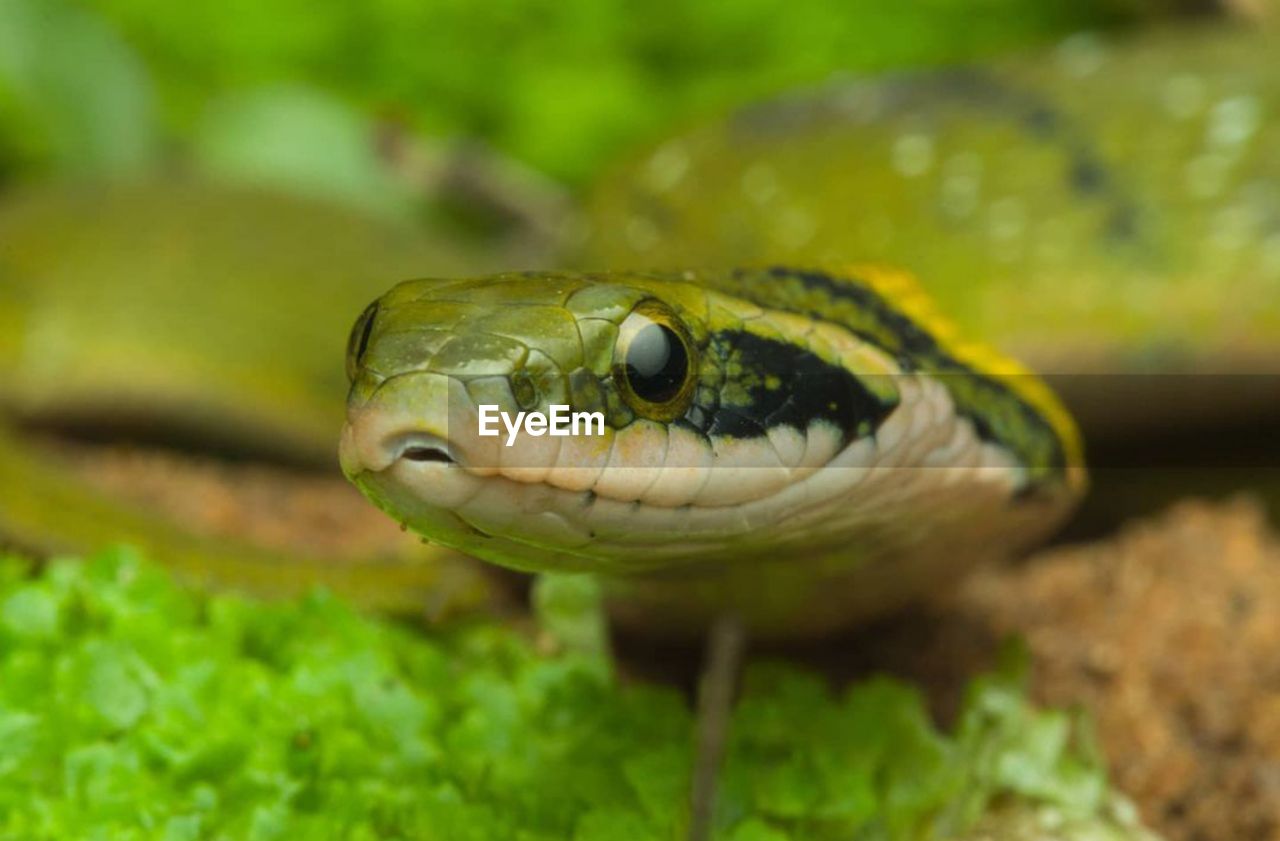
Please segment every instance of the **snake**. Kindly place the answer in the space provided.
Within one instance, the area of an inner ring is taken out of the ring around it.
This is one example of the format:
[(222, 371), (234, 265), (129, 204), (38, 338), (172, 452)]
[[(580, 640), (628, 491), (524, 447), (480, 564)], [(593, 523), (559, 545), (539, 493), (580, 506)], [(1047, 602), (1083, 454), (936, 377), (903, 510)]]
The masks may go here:
[[(823, 633), (891, 608), (923, 587), (980, 559), (1025, 549), (1066, 514), (1084, 484), (1081, 447), (1071, 418), (1042, 383), (1010, 360), (958, 338), (905, 277), (865, 268), (828, 272), (779, 268), (678, 273), (510, 274), (453, 282), (409, 281), (371, 305), (353, 330), (348, 359), (352, 383), (340, 452), (344, 471), (373, 502), (432, 540), (486, 560), (524, 570), (591, 571), (625, 583), (627, 612), (672, 632), (706, 625), (712, 612), (731, 611), (759, 634)], [(502, 413), (549, 412), (555, 404), (603, 417), (598, 434), (484, 436), (478, 423), (482, 405)]]
[[(353, 330), (347, 357), (351, 388), (341, 448), (343, 471), (381, 509), (433, 541), (517, 570), (591, 571), (604, 576), (619, 620), (675, 633), (704, 626), (719, 612), (740, 616), (757, 635), (817, 635), (875, 616), (946, 583), (978, 560), (1009, 558), (1042, 540), (1069, 515), (1086, 488), (1081, 435), (1053, 387), (989, 345), (997, 337), (1070, 392), (1088, 429), (1197, 423), (1226, 412), (1274, 419), (1280, 310), (1280, 75), (1269, 34), (1225, 31), (1163, 33), (1116, 48), (1087, 35), (1068, 40), (1047, 58), (838, 83), (751, 107), (668, 139), (605, 182), (594, 198), (593, 233), (582, 263), (609, 270), (406, 281), (368, 307)], [(546, 414), (555, 405), (602, 416), (602, 435), (494, 437), (479, 434), (479, 407)], [(1101, 383), (1111, 396), (1088, 400)]]

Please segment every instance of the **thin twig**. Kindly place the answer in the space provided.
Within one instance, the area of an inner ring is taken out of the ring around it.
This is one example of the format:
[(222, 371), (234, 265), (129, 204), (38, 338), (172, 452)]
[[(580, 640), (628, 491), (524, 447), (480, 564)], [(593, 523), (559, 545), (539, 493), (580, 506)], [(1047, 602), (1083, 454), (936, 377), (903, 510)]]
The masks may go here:
[(727, 614), (719, 617), (710, 630), (698, 694), (696, 755), (692, 781), (689, 841), (709, 841), (712, 834), (718, 776), (726, 746), (733, 700), (745, 646), (745, 629), (739, 617)]

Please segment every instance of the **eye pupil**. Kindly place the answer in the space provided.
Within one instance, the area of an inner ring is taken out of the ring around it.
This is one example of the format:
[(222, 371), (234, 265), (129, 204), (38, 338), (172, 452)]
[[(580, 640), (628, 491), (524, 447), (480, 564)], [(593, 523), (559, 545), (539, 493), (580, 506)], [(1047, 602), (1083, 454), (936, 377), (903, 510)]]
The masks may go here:
[(672, 399), (679, 393), (687, 376), (688, 362), (687, 350), (679, 336), (668, 326), (656, 323), (650, 323), (639, 329), (627, 348), (625, 364), (626, 378), (636, 395), (652, 403), (663, 403)]
[(696, 393), (697, 347), (684, 323), (670, 307), (656, 300), (641, 300), (620, 324), (612, 365), (612, 377), (622, 398), (639, 417), (661, 422), (673, 421), (686, 411)]

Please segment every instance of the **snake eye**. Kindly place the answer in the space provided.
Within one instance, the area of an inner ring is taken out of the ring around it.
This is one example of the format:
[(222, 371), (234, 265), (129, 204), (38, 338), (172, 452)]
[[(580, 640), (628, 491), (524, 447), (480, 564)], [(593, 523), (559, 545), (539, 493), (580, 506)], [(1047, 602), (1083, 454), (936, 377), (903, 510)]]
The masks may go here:
[(378, 309), (378, 303), (374, 302), (365, 309), (355, 323), (349, 337), (346, 356), (346, 371), (349, 381), (354, 382), (357, 376), (371, 336)]
[(613, 364), (614, 378), (627, 402), (638, 414), (651, 419), (665, 421), (674, 419), (684, 412), (693, 394), (695, 381), (693, 358), (694, 349), (687, 329), (671, 310), (657, 301), (647, 300), (637, 305), (621, 324)]

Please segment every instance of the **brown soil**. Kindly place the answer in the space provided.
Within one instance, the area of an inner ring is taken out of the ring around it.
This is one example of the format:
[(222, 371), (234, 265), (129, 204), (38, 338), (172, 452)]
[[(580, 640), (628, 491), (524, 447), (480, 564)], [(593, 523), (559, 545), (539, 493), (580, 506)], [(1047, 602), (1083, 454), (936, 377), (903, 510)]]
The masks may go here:
[(240, 539), (269, 548), (325, 557), (347, 557), (358, 554), (391, 556), (411, 549), (418, 542), (361, 497), (357, 489), (339, 475), (313, 474), (247, 462), (228, 462), (212, 458), (121, 445), (101, 446), (62, 441), (46, 442), (67, 465), (90, 484), (112, 496), (127, 499), (181, 523), (197, 534)]
[[(1093, 714), (1116, 784), (1135, 799), (1149, 824), (1174, 841), (1280, 838), (1280, 543), (1257, 506), (1241, 499), (1227, 504), (1184, 502), (1156, 518), (1129, 526), (1119, 536), (1101, 542), (1051, 549), (1017, 567), (984, 571), (970, 578), (957, 593), (824, 646), (822, 652), (790, 652), (845, 676), (885, 668), (928, 686), (940, 715), (954, 709), (964, 677), (991, 665), (1001, 640), (1016, 633), (1026, 639), (1033, 657), (1033, 693), (1051, 706), (1083, 706)], [(143, 500), (207, 533), (246, 536), (273, 546), (344, 552), (391, 548), (405, 537), (340, 479), (131, 450), (107, 449), (88, 457), (77, 449), (81, 473), (105, 489)]]
[(960, 598), (962, 611), (987, 616), (993, 630), (1024, 634), (1033, 654), (1035, 695), (1053, 706), (1081, 704), (1092, 712), (1117, 785), (1137, 800), (1147, 821), (1172, 839), (1280, 839), (1280, 562), (1280, 544), (1257, 507), (1244, 500), (1224, 505), (1182, 503), (1158, 519), (1133, 526), (1111, 541), (1049, 552), (1017, 571), (978, 575)]
[[(1185, 502), (1152, 519), (1135, 523), (1110, 540), (1046, 550), (1019, 566), (978, 572), (951, 596), (880, 623), (836, 644), (842, 676), (885, 670), (924, 684), (943, 719), (954, 711), (966, 676), (993, 664), (1003, 641), (1016, 634), (1026, 640), (1032, 656), (1032, 693), (1039, 702), (1056, 707), (1084, 707), (1093, 719), (1115, 783), (1136, 801), (1147, 823), (1171, 841), (1280, 840), (1280, 555), (1280, 541), (1256, 504), (1241, 498), (1229, 503)], [(831, 650), (809, 656), (829, 667)]]

